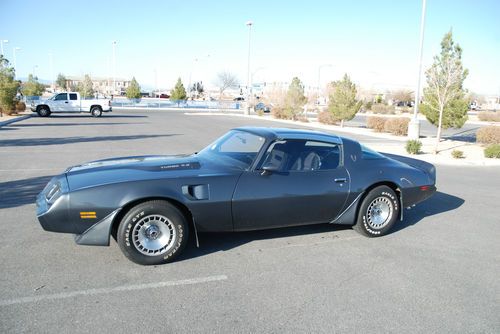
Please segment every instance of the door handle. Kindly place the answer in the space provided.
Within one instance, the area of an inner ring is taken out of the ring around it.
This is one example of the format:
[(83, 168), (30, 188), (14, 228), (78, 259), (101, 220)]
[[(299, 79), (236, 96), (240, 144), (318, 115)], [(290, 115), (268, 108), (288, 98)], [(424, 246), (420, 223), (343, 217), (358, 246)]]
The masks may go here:
[(70, 102), (66, 101), (65, 101), (66, 104)]
[(337, 183), (343, 183), (347, 181), (347, 178), (336, 178), (333, 180)]

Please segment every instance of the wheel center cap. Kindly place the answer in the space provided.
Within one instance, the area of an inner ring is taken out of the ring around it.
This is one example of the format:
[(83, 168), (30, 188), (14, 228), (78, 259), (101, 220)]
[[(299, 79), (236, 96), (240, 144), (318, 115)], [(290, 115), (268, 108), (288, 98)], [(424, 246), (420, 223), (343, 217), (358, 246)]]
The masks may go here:
[(159, 228), (155, 225), (149, 225), (145, 230), (144, 232), (147, 238), (150, 239), (154, 240), (158, 238), (159, 237), (161, 233)]

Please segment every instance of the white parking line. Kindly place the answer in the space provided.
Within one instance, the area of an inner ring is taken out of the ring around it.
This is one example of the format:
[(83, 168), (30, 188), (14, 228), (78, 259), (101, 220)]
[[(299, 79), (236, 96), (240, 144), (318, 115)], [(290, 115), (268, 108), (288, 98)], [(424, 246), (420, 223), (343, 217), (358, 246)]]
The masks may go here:
[(120, 286), (108, 288), (101, 288), (84, 290), (80, 290), (69, 292), (59, 293), (17, 298), (4, 300), (0, 300), (0, 306), (6, 306), (38, 302), (42, 301), (51, 300), (65, 299), (80, 296), (88, 296), (113, 293), (115, 292), (132, 291), (150, 289), (169, 287), (183, 285), (190, 285), (224, 280), (228, 279), (226, 275), (219, 275), (215, 276), (188, 279), (173, 281), (169, 281), (131, 285)]

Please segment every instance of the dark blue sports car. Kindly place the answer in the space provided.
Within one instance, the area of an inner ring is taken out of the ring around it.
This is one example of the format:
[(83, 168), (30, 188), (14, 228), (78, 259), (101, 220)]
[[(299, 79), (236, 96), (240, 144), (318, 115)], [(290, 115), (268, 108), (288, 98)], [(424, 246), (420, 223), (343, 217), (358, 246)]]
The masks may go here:
[(139, 156), (96, 161), (68, 168), (64, 173), (53, 178), (37, 197), (37, 216), (43, 228), (48, 231), (76, 234), (76, 243), (88, 245), (109, 245), (110, 236), (114, 236), (124, 254), (132, 261), (146, 265), (165, 263), (173, 260), (187, 244), (190, 228), (197, 239), (197, 232), (242, 231), (321, 223), (349, 224), (363, 235), (374, 237), (386, 235), (398, 219), (403, 219), (403, 208), (414, 205), (430, 197), (435, 192), (436, 173), (433, 165), (414, 159), (375, 152), (350, 139), (315, 131), (272, 128), (243, 127), (232, 130), (196, 154), (180, 156)]

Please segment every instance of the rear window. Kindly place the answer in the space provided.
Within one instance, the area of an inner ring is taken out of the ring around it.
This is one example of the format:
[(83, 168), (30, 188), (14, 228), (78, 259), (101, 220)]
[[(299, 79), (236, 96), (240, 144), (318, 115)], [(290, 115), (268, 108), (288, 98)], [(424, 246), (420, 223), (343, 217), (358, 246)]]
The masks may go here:
[(77, 94), (75, 93), (71, 93), (69, 94), (70, 100), (77, 100)]
[(383, 155), (363, 145), (361, 145), (362, 158), (366, 160), (381, 159), (385, 158), (384, 157)]

